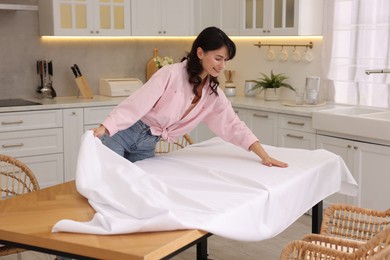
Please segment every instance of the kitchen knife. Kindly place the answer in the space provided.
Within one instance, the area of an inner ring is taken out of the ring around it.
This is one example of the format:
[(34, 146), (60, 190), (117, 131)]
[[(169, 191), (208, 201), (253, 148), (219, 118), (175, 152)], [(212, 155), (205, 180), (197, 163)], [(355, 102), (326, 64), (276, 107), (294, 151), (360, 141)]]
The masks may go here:
[(80, 78), (82, 75), (82, 74), (77, 64), (74, 64), (74, 68), (76, 69), (77, 73), (79, 76)]
[(52, 78), (53, 74), (53, 65), (51, 59), (48, 63), (48, 69), (49, 79), (49, 83), (51, 91), (51, 94), (53, 98), (57, 96), (56, 92), (53, 86), (53, 82)]
[(72, 65), (71, 69), (73, 73), (76, 78), (79, 77), (79, 76), (75, 67), (73, 66)]

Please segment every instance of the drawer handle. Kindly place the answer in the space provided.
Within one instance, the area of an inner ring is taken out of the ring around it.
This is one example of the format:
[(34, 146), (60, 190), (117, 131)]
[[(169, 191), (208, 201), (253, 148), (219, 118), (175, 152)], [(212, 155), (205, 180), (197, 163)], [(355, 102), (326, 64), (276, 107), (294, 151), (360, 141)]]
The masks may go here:
[(24, 144), (22, 143), (18, 144), (14, 144), (4, 145), (3, 143), (2, 147), (5, 148), (20, 147), (24, 146)]
[(269, 116), (269, 115), (258, 114), (256, 113), (252, 115), (255, 117), (266, 118), (270, 117)]
[(305, 137), (303, 136), (298, 136), (296, 135), (288, 134), (285, 136), (292, 138), (302, 139)]
[(288, 124), (294, 125), (303, 126), (306, 124), (302, 122), (300, 122), (288, 121)]
[(1, 124), (3, 125), (18, 124), (22, 124), (23, 122), (23, 120), (19, 120), (17, 121), (7, 121), (9, 122), (5, 121), (2, 121)]

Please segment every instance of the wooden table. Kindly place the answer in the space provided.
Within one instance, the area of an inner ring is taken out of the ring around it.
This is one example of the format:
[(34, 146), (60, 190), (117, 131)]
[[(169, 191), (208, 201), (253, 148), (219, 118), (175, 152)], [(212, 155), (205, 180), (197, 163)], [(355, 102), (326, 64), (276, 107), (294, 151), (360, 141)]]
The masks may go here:
[(52, 233), (51, 229), (56, 222), (62, 219), (71, 219), (79, 221), (87, 221), (91, 220), (95, 212), (88, 203), (86, 199), (77, 192), (74, 181), (72, 181), (35, 192), (6, 200), (0, 201), (0, 244), (11, 245), (36, 251), (76, 258), (91, 259), (162, 259), (171, 257), (196, 244), (197, 248), (197, 259), (207, 259), (207, 237), (212, 235), (204, 231), (196, 230), (183, 230), (164, 232), (155, 232), (108, 236), (70, 233)]

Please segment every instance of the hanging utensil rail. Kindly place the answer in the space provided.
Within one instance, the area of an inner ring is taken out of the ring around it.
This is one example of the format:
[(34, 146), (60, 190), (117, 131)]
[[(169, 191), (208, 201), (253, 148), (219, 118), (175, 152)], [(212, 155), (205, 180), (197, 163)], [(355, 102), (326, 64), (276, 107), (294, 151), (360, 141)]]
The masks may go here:
[(288, 44), (272, 43), (263, 43), (259, 42), (256, 44), (253, 45), (260, 47), (258, 48), (261, 48), (261, 46), (269, 46), (267, 47), (275, 46), (288, 47), (286, 46), (295, 47), (304, 47), (312, 49), (313, 47), (313, 42), (309, 42), (308, 44)]

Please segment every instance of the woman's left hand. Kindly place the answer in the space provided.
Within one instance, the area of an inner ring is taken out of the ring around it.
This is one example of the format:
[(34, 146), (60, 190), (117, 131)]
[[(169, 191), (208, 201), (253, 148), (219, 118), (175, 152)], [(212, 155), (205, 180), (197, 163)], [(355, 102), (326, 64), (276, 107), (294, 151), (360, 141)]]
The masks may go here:
[(262, 159), (262, 164), (263, 164), (270, 167), (273, 166), (275, 166), (283, 168), (288, 167), (288, 164), (284, 162), (277, 160), (271, 157), (266, 158), (268, 159)]

